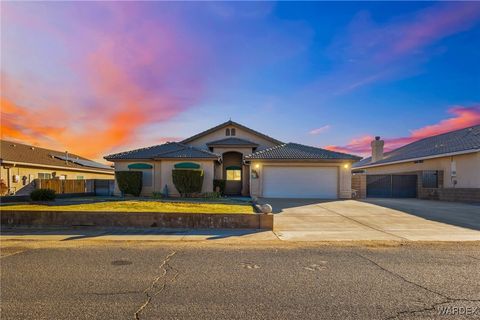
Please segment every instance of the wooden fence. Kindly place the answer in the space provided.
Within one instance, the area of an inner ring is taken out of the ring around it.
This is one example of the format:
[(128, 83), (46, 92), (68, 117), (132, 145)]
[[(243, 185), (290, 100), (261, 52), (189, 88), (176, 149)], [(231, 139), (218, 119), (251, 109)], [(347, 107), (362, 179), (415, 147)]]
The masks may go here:
[(76, 180), (74, 179), (70, 180), (66, 179), (65, 180), (55, 179), (35, 179), (35, 189), (50, 189), (54, 190), (57, 194), (78, 193), (83, 193), (87, 192), (87, 187), (86, 180), (82, 180), (80, 179)]

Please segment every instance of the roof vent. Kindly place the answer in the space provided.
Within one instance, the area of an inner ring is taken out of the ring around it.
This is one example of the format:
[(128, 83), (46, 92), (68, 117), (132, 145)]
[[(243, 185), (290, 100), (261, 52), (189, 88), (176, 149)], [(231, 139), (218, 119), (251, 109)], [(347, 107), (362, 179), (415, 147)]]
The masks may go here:
[(11, 144), (10, 146), (12, 147), (16, 147), (16, 144)]
[(380, 136), (375, 136), (375, 140), (378, 141), (380, 140)]

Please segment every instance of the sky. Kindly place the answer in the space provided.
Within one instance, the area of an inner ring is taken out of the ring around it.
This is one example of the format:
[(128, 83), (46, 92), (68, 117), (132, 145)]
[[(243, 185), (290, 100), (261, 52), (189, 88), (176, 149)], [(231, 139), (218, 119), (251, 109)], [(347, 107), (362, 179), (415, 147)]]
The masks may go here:
[(480, 3), (472, 2), (68, 2), (17, 2), (1, 1), (1, 8), (1, 138), (69, 152), (99, 160), (111, 153), (183, 139), (230, 119), (285, 142), (294, 142), (366, 156), (370, 151), (370, 142), (374, 136), (382, 136), (389, 150), (422, 138), (480, 123)]

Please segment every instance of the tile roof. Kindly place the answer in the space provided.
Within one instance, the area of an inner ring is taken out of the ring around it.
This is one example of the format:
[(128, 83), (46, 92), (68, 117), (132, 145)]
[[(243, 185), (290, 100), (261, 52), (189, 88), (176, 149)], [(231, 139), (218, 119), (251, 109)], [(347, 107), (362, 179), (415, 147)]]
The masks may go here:
[(269, 136), (254, 130), (247, 127), (231, 120), (230, 120), (223, 123), (204, 131), (197, 134), (182, 141), (180, 142), (183, 143), (188, 143), (198, 138), (208, 134), (224, 127), (233, 125), (244, 130), (264, 138), (265, 139), (277, 144), (281, 144), (284, 143), (280, 141), (273, 138)]
[(2, 162), (16, 162), (29, 163), (39, 165), (44, 165), (60, 167), (70, 169), (78, 169), (87, 170), (89, 169), (97, 171), (113, 172), (113, 168), (108, 166), (71, 153), (68, 154), (68, 160), (67, 162), (65, 152), (58, 151), (20, 143), (3, 140), (1, 140), (0, 159), (1, 157)]
[(103, 157), (108, 161), (121, 160), (150, 159), (173, 158), (195, 158), (216, 159), (220, 158), (217, 154), (191, 146), (176, 142), (168, 142), (164, 144), (118, 153)]
[(331, 151), (325, 149), (308, 146), (295, 143), (287, 143), (253, 153), (244, 157), (247, 159), (260, 159), (283, 160), (358, 160), (362, 158), (353, 155)]
[(234, 137), (231, 137), (227, 138), (214, 141), (207, 143), (207, 146), (217, 146), (221, 145), (234, 146), (258, 146), (258, 144), (250, 141)]
[(416, 141), (384, 154), (384, 158), (374, 163), (371, 162), (371, 157), (366, 158), (354, 164), (352, 167), (357, 168), (373, 165), (383, 164), (387, 164), (392, 162), (403, 161), (420, 158), (437, 157), (446, 154), (471, 150), (474, 151), (480, 151), (480, 125), (466, 128), (438, 135), (426, 138)]

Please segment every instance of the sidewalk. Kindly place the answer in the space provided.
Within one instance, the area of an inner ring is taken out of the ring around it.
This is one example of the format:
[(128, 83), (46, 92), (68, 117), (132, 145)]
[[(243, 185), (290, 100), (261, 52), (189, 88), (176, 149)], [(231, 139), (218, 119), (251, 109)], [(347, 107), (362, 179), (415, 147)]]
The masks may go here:
[(117, 240), (168, 241), (194, 241), (217, 240), (252, 241), (280, 241), (276, 235), (271, 231), (251, 229), (170, 229), (150, 228), (148, 229), (136, 228), (34, 228), (2, 228), (0, 240), (35, 240), (58, 241), (66, 241), (87, 239), (92, 240)]

